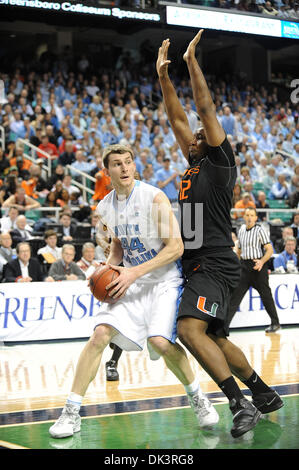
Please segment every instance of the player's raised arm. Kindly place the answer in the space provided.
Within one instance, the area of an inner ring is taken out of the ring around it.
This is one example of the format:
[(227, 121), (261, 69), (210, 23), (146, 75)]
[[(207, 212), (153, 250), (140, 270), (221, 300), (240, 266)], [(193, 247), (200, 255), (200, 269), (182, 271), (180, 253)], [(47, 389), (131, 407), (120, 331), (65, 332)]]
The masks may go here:
[(166, 39), (162, 43), (161, 47), (159, 49), (158, 56), (156, 64), (156, 68), (160, 83), (163, 96), (163, 101), (169, 121), (178, 143), (186, 159), (188, 159), (189, 151), (189, 145), (193, 138), (193, 135), (189, 125), (189, 122), (172, 83), (169, 77), (168, 70), (168, 66), (171, 62), (168, 58), (168, 51), (170, 43), (170, 39)]
[(187, 49), (183, 57), (186, 62), (190, 76), (193, 94), (197, 112), (200, 116), (205, 133), (207, 142), (210, 146), (219, 146), (225, 138), (225, 133), (216, 116), (216, 108), (212, 98), (204, 76), (199, 65), (195, 55), (196, 48), (201, 38), (201, 36), (204, 30), (202, 28), (189, 44)]

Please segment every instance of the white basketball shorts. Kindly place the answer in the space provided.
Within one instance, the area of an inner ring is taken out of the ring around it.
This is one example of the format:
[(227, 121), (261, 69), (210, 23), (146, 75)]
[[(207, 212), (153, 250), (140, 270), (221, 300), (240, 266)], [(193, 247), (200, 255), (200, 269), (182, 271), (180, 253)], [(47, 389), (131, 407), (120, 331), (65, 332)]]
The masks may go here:
[[(159, 283), (135, 283), (130, 286), (124, 297), (114, 304), (103, 303), (100, 308), (99, 312), (95, 317), (95, 327), (101, 324), (111, 325), (118, 332), (111, 341), (122, 349), (128, 351), (139, 351), (143, 349), (148, 338), (155, 336), (161, 336), (174, 343), (177, 337), (176, 322), (177, 314), (182, 291), (182, 279), (177, 278), (173, 280), (163, 281)], [(160, 356), (149, 347), (150, 356), (152, 360), (158, 359)]]

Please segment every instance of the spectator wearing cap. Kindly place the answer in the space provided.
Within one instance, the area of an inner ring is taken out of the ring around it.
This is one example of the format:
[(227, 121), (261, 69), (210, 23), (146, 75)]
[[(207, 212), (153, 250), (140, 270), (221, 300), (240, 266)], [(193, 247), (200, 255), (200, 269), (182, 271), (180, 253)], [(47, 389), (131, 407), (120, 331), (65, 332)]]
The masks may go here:
[(255, 208), (255, 204), (251, 199), (250, 194), (249, 192), (245, 192), (242, 195), (242, 197), (239, 201), (238, 200), (234, 206), (235, 209), (238, 209), (238, 211), (235, 211), (233, 217), (236, 219), (242, 219), (246, 208), (250, 207)]
[(179, 183), (178, 173), (170, 169), (170, 158), (166, 156), (163, 160), (163, 168), (157, 171), (156, 176), (157, 185), (166, 195), (169, 199), (171, 203), (176, 202), (178, 197)]

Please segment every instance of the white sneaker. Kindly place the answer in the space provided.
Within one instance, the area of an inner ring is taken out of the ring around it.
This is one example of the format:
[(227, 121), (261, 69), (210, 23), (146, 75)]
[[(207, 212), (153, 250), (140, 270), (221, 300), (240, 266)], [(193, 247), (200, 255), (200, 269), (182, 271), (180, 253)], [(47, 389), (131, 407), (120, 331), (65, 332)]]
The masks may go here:
[(190, 405), (194, 412), (197, 417), (200, 427), (210, 427), (218, 423), (219, 419), (219, 416), (216, 410), (205, 395), (200, 393), (193, 394), (188, 394), (188, 400)]
[(62, 438), (71, 436), (75, 433), (80, 431), (81, 423), (81, 418), (78, 413), (78, 408), (73, 406), (74, 405), (67, 404), (63, 409), (62, 413), (58, 420), (49, 428), (50, 435), (54, 438)]

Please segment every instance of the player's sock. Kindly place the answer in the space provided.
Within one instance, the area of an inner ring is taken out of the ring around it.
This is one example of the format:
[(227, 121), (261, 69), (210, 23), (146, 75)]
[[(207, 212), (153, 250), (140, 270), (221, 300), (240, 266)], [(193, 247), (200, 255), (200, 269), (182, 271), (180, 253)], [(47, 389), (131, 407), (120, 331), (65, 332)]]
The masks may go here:
[(114, 345), (112, 357), (111, 357), (110, 361), (112, 361), (112, 360), (116, 362), (116, 366), (117, 364), (119, 359), (122, 353), (122, 349), (120, 348), (116, 345)]
[(263, 381), (257, 374), (254, 370), (253, 373), (247, 380), (243, 380), (243, 382), (251, 391), (253, 395), (256, 395), (260, 393), (272, 392), (272, 389), (265, 383)]
[(194, 394), (198, 392), (202, 393), (200, 385), (199, 380), (200, 379), (196, 378), (195, 379), (192, 383), (188, 385), (184, 385), (185, 390), (187, 394)]
[(230, 377), (226, 379), (217, 385), (221, 388), (221, 389), (228, 399), (229, 401), (233, 399), (234, 399), (238, 402), (244, 397), (233, 376), (230, 376)]
[(68, 397), (66, 403), (66, 405), (72, 405), (73, 408), (77, 410), (77, 408), (79, 413), (80, 408), (82, 403), (83, 397), (73, 392), (71, 392)]

